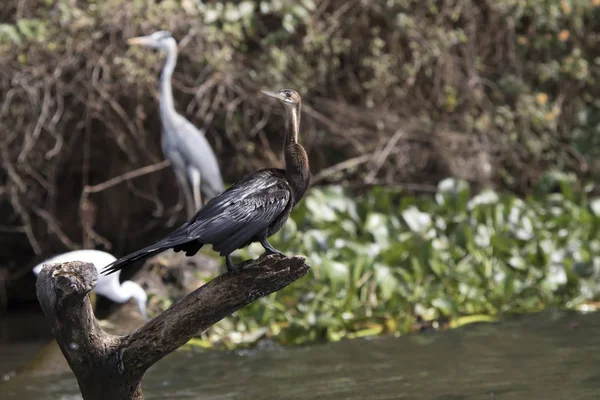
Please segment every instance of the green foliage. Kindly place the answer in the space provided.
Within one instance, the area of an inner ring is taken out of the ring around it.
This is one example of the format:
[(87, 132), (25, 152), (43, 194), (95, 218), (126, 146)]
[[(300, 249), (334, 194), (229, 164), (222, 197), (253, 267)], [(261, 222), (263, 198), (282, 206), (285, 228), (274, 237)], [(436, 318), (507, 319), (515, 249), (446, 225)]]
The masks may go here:
[[(440, 182), (435, 196), (419, 198), (404, 196), (390, 190), (376, 189), (357, 199), (338, 187), (314, 188), (293, 213), (292, 219), (271, 241), (275, 247), (289, 254), (304, 254), (312, 267), (310, 275), (281, 291), (248, 306), (204, 334), (205, 343), (218, 342), (231, 347), (254, 341), (266, 335), (286, 344), (381, 334), (400, 334), (416, 329), (418, 318), (427, 321), (450, 321), (450, 327), (472, 322), (492, 320), (500, 314), (537, 311), (547, 307), (572, 308), (596, 298), (600, 291), (596, 278), (600, 273), (600, 198), (587, 199), (585, 190), (579, 190), (575, 181), (569, 180), (557, 173), (551, 173), (539, 184), (537, 196), (525, 200), (487, 190), (471, 197), (469, 185), (462, 181), (448, 179)], [(242, 256), (257, 257), (264, 251), (260, 245), (252, 245)], [(548, 183), (559, 180), (558, 189)]]

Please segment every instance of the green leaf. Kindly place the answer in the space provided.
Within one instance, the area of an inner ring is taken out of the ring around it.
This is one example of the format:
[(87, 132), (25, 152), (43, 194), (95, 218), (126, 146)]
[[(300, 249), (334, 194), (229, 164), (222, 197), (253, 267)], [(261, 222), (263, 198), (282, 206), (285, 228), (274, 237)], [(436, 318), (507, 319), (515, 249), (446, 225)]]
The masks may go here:
[(432, 225), (432, 220), (431, 216), (427, 213), (421, 212), (418, 208), (414, 207), (410, 207), (402, 212), (402, 216), (405, 222), (408, 226), (410, 230), (416, 233), (424, 234)]
[(514, 241), (504, 235), (500, 234), (495, 234), (490, 238), (490, 242), (493, 247), (498, 253), (498, 255), (505, 254), (511, 254), (513, 249), (518, 246)]
[(368, 214), (367, 219), (364, 226), (367, 231), (372, 235), (375, 240), (375, 242), (383, 248), (388, 248), (390, 244), (390, 238), (388, 229), (387, 224), (387, 217), (383, 214), (374, 212)]

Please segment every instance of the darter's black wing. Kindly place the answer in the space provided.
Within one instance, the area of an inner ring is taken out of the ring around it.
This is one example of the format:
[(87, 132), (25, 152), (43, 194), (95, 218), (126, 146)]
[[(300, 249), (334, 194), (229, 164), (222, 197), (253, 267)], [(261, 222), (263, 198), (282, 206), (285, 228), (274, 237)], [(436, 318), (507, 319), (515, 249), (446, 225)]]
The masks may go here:
[(188, 228), (188, 237), (203, 243), (213, 245), (213, 249), (224, 256), (243, 246), (251, 239), (268, 228), (286, 208), (291, 200), (291, 191), (286, 181), (278, 174), (257, 175), (240, 187), (224, 196), (217, 196), (226, 201), (210, 202), (199, 211)]
[(193, 218), (157, 242), (151, 245), (120, 258), (104, 268), (102, 274), (109, 274), (117, 271), (132, 263), (171, 248), (177, 247), (193, 241), (201, 244), (212, 244), (214, 250), (225, 256), (243, 246), (256, 235), (266, 229), (286, 208), (291, 198), (291, 190), (281, 171), (273, 169), (259, 171), (241, 180), (216, 197), (210, 200), (204, 207), (199, 210)]

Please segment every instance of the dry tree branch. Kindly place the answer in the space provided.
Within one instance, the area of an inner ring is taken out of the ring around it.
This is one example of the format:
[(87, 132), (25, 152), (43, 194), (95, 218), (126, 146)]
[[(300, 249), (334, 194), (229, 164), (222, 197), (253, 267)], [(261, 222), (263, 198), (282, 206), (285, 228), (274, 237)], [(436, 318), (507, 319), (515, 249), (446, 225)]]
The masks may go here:
[(302, 257), (285, 258), (279, 255), (265, 255), (246, 265), (239, 274), (223, 274), (193, 292), (139, 329), (126, 336), (109, 335), (99, 327), (87, 295), (95, 286), (98, 276), (96, 268), (91, 263), (73, 262), (45, 266), (36, 280), (37, 296), (59, 346), (75, 375), (84, 399), (88, 400), (103, 399), (143, 399), (141, 382), (148, 368), (184, 344), (197, 333), (205, 330), (225, 317), (256, 300), (284, 288), (306, 274), (310, 268)]
[(18, 162), (23, 162), (26, 158), (33, 147), (42, 131), (43, 126), (47, 118), (50, 111), (50, 104), (51, 98), (49, 84), (48, 79), (46, 79), (45, 86), (44, 95), (42, 103), (42, 110), (31, 135), (26, 135), (25, 145), (18, 157)]
[(161, 170), (165, 168), (170, 165), (170, 161), (164, 160), (158, 163), (142, 167), (138, 169), (120, 175), (102, 183), (91, 186), (86, 185), (84, 188), (84, 194), (97, 193), (119, 184), (125, 181), (129, 180), (148, 174)]
[(375, 164), (365, 179), (365, 181), (369, 183), (373, 181), (381, 168), (390, 155), (392, 151), (398, 142), (405, 134), (404, 130), (400, 129), (395, 132), (395, 133), (386, 144), (382, 150), (377, 156), (374, 162)]
[(367, 154), (359, 156), (344, 161), (322, 170), (316, 175), (311, 179), (311, 185), (315, 184), (332, 176), (336, 173), (355, 167), (368, 162), (372, 156), (371, 154)]
[[(110, 242), (94, 231), (93, 226), (95, 218), (95, 207), (89, 199), (89, 194), (101, 192), (126, 181), (161, 170), (170, 165), (170, 161), (164, 160), (159, 163), (146, 166), (123, 174), (112, 178), (107, 181), (91, 186), (85, 184), (80, 198), (79, 207), (79, 212), (83, 228), (84, 242), (86, 248), (91, 240), (99, 241), (104, 244), (107, 248), (111, 248)], [(160, 209), (162, 213), (162, 205)]]
[(33, 205), (32, 211), (41, 218), (47, 223), (48, 227), (59, 239), (69, 250), (75, 250), (81, 247), (69, 239), (67, 235), (61, 229), (58, 221), (47, 211)]
[(35, 236), (30, 216), (22, 205), (18, 195), (15, 188), (11, 188), (10, 199), (11, 204), (13, 208), (19, 215), (23, 223), (25, 228), (25, 232), (30, 244), (36, 255), (41, 254), (41, 248)]

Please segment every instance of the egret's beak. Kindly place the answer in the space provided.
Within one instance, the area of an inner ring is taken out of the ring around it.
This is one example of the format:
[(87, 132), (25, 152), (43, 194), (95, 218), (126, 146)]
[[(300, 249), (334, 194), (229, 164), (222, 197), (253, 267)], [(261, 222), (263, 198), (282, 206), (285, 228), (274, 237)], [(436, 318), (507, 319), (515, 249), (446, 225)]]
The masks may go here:
[(138, 306), (141, 314), (144, 319), (145, 322), (149, 321), (149, 319), (146, 308), (147, 305), (145, 301), (140, 301), (137, 301)]
[(140, 37), (135, 37), (127, 39), (127, 44), (132, 45), (141, 45), (148, 46), (151, 44), (151, 40), (146, 36), (138, 36)]
[(282, 94), (269, 91), (265, 90), (261, 90), (262, 93), (270, 97), (283, 101), (285, 100), (284, 96)]

